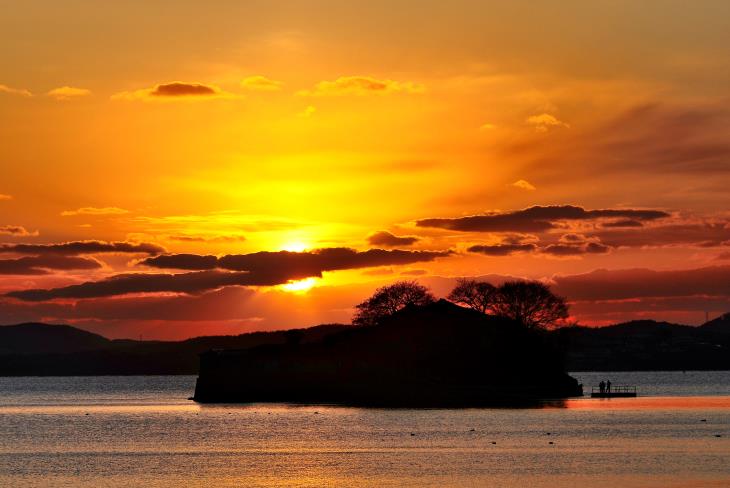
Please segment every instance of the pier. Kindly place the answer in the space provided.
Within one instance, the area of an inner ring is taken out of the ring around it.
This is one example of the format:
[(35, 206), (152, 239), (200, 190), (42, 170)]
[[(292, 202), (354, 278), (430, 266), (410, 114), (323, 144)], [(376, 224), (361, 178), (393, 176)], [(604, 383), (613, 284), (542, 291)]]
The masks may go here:
[(612, 385), (610, 390), (606, 389), (602, 390), (596, 386), (592, 387), (591, 398), (616, 398), (637, 397), (637, 390), (636, 386), (620, 385)]

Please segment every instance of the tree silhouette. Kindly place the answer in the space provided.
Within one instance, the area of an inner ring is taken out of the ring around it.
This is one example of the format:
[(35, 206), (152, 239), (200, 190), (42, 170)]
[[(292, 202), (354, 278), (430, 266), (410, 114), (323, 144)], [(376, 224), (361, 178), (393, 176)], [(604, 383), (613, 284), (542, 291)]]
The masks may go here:
[(548, 286), (540, 282), (534, 281), (509, 281), (498, 287), (498, 298), (494, 307), (494, 314), (511, 318), (519, 322), (529, 329), (545, 329), (556, 326), (568, 317), (568, 307), (564, 298), (553, 294)]
[(435, 298), (427, 288), (414, 281), (400, 281), (387, 286), (378, 288), (372, 296), (356, 306), (357, 311), (352, 321), (353, 325), (373, 325), (383, 318), (388, 316), (409, 305), (424, 305), (435, 302)]
[(451, 292), (447, 298), (454, 303), (461, 304), (480, 312), (493, 314), (497, 303), (499, 293), (497, 288), (488, 282), (464, 278), (457, 279), (457, 285)]

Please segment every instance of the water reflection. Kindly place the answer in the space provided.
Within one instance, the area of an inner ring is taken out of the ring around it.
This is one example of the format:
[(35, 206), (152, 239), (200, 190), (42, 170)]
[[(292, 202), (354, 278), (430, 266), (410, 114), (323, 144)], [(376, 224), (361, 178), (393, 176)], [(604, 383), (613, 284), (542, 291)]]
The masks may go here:
[[(187, 400), (195, 378), (172, 378), (167, 389), (165, 379), (104, 378), (90, 381), (97, 386), (77, 391), (78, 380), (0, 379), (0, 486), (45, 487), (103, 487), (256, 486), (390, 486), (611, 487), (725, 487), (730, 476), (730, 395), (669, 397), (664, 396), (617, 399), (575, 399), (542, 403), (541, 408), (441, 409), (374, 409), (316, 405), (198, 405)], [(717, 383), (714, 391), (722, 392), (726, 385)], [(710, 392), (712, 383), (702, 387)]]

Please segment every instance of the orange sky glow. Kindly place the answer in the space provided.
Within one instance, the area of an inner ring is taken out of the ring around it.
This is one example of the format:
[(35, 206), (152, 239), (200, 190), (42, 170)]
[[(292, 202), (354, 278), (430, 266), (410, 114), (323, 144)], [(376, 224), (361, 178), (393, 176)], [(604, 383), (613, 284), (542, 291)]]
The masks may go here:
[(401, 279), (416, 279), (444, 297), (458, 276), (478, 276), (496, 282), (513, 277), (544, 280), (571, 302), (572, 319), (591, 326), (644, 317), (697, 324), (730, 308), (730, 2), (603, 2), (384, 2), (128, 2), (114, 6), (79, 0), (64, 3), (30, 0), (4, 9), (0, 21), (0, 324), (39, 321), (73, 324), (111, 337), (180, 338), (350, 321), (354, 306), (377, 287)]

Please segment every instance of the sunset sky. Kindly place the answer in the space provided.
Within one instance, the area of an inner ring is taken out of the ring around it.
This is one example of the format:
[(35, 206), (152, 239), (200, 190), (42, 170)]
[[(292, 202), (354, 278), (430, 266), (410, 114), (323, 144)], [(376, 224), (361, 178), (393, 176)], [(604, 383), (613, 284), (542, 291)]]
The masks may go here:
[(179, 338), (350, 321), (354, 306), (377, 287), (401, 279), (417, 279), (443, 297), (459, 276), (481, 276), (495, 282), (511, 277), (542, 279), (571, 301), (572, 318), (583, 324), (602, 325), (639, 317), (696, 324), (730, 310), (730, 2), (542, 1), (301, 2), (28, 1), (3, 4), (0, 32), (0, 324), (39, 321), (73, 324), (112, 337)]

